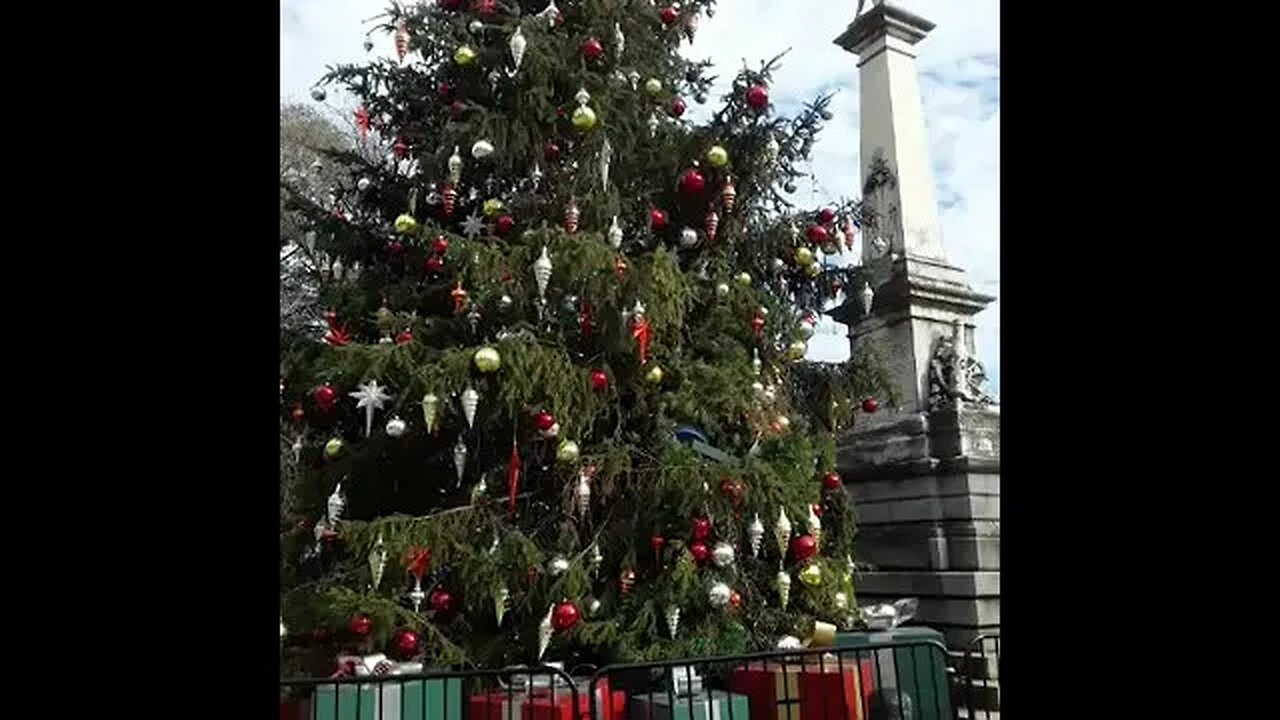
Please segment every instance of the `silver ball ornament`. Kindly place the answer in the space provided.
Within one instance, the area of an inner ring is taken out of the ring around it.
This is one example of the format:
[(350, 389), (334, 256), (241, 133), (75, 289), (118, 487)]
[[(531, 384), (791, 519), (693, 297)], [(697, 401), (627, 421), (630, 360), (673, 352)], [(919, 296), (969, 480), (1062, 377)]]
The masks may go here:
[(371, 185), (371, 181), (368, 177), (363, 177), (358, 180), (357, 185), (357, 189), (361, 192), (366, 192)]
[(727, 584), (720, 582), (716, 582), (710, 588), (708, 594), (708, 598), (712, 606), (719, 608), (726, 607), (730, 602), (732, 591)]
[(484, 24), (479, 20), (472, 20), (468, 26), (470, 31), (474, 34), (478, 34), (484, 30)]
[(557, 555), (548, 562), (548, 570), (553, 577), (557, 577), (567, 572), (570, 566), (569, 561), (563, 556)]
[(728, 284), (723, 282), (717, 284), (716, 288), (716, 292), (719, 297), (724, 297), (728, 296), (730, 292), (730, 288)]
[(716, 544), (712, 552), (712, 558), (717, 567), (728, 567), (734, 563), (736, 554), (734, 548), (729, 544), (725, 542), (721, 542)]
[(389, 437), (400, 437), (404, 435), (407, 429), (407, 423), (398, 417), (393, 417), (386, 423), (386, 432)]
[(680, 243), (682, 247), (689, 248), (694, 248), (698, 243), (698, 237), (697, 233), (694, 229), (686, 227), (681, 232)]
[(374, 43), (371, 39), (367, 39), (363, 42), (363, 46), (366, 52), (372, 51), (374, 47)]
[(320, 87), (313, 87), (310, 94), (313, 100), (317, 102), (323, 102), (327, 96), (326, 91)]

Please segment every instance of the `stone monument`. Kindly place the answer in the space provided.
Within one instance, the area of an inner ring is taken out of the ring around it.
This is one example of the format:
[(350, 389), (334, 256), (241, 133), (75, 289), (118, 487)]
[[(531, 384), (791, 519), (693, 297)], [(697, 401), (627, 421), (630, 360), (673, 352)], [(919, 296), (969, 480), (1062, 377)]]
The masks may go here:
[(935, 25), (896, 5), (874, 0), (834, 42), (859, 58), (863, 200), (871, 221), (863, 224), (862, 265), (876, 290), (868, 302), (860, 292), (830, 314), (848, 327), (852, 347), (871, 343), (889, 368), (900, 397), (895, 407), (859, 417), (851, 434), (841, 440), (839, 465), (859, 514), (858, 555), (872, 569), (859, 575), (858, 602), (868, 604), (908, 597), (919, 598), (918, 622), (943, 631), (953, 649), (961, 649), (981, 633), (999, 630), (999, 414), (996, 399), (987, 391), (973, 341), (974, 316), (995, 298), (971, 290), (963, 270), (948, 262), (942, 242), (920, 90), (913, 48)]

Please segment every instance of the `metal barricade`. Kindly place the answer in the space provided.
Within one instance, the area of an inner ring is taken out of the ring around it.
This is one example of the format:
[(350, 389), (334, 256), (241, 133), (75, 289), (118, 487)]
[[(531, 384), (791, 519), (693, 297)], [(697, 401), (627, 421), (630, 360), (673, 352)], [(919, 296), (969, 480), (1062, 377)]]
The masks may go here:
[(581, 702), (577, 686), (571, 677), (560, 668), (545, 665), (536, 667), (513, 667), (496, 670), (444, 671), (397, 675), (370, 675), (336, 678), (280, 679), (280, 720), (517, 720), (526, 715), (524, 708), (530, 704), (547, 707), (552, 717), (566, 701), (576, 715)]
[(999, 674), (1000, 634), (993, 633), (978, 635), (965, 649), (961, 667), (957, 669), (956, 678), (958, 700), (963, 706), (962, 720), (971, 720), (977, 718), (984, 720), (996, 720), (999, 716)]
[(917, 641), (851, 647), (777, 651), (757, 654), (606, 666), (593, 676), (589, 688), (590, 720), (954, 720), (946, 667), (946, 648), (941, 642)]

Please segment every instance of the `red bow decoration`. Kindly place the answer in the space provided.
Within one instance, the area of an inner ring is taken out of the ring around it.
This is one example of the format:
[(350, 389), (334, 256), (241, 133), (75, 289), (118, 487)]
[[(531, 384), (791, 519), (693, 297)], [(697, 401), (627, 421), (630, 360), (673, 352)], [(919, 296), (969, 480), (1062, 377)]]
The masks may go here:
[(517, 443), (514, 437), (508, 468), (508, 484), (509, 504), (508, 511), (509, 517), (514, 516), (516, 507), (516, 499), (518, 491), (521, 463)]
[(422, 577), (428, 569), (431, 561), (431, 549), (428, 547), (416, 547), (411, 549), (406, 553), (405, 560), (406, 570), (415, 577), (416, 580), (421, 581)]
[(368, 110), (362, 106), (355, 111), (355, 120), (360, 132), (361, 140), (366, 141), (370, 126), (370, 115)]
[(651, 329), (648, 319), (638, 313), (632, 321), (632, 335), (638, 342), (639, 359), (641, 365), (647, 365), (649, 345), (651, 337)]
[(324, 337), (325, 342), (333, 346), (343, 346), (351, 343), (351, 335), (345, 326), (339, 325), (336, 313), (330, 312), (326, 314), (326, 320), (329, 327), (329, 331)]

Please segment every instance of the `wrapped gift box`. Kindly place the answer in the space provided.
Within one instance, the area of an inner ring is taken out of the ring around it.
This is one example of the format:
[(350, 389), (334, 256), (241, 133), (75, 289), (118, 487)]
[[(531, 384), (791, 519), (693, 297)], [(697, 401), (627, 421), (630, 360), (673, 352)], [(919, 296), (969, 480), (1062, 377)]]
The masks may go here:
[(686, 695), (669, 694), (664, 691), (656, 691), (651, 694), (641, 693), (632, 695), (629, 720), (750, 720), (749, 699), (744, 695), (716, 690), (709, 690)]
[[(589, 682), (577, 683), (577, 710), (573, 708), (573, 693), (566, 687), (549, 688), (543, 687), (505, 691), (495, 691), (485, 694), (473, 695), (468, 699), (466, 720), (590, 720), (591, 715)], [(601, 678), (596, 684), (596, 720), (625, 720), (626, 696), (622, 691), (611, 691), (607, 678)]]
[(867, 720), (866, 701), (871, 688), (870, 677), (871, 663), (859, 664), (849, 657), (842, 662), (832, 657), (821, 662), (811, 657), (803, 663), (754, 663), (746, 668), (735, 670), (731, 677), (731, 690), (749, 697), (750, 720)]
[(418, 679), (402, 680), (390, 679), (380, 683), (338, 684), (320, 684), (311, 702), (312, 712), (306, 720), (462, 720), (461, 680), (457, 678), (443, 679)]
[[(839, 652), (847, 664), (856, 658), (870, 667), (877, 690), (870, 696), (871, 720), (881, 717), (896, 717), (898, 713), (894, 706), (920, 720), (952, 720), (952, 710), (945, 655), (938, 647), (927, 643), (935, 642), (945, 644), (942, 633), (926, 627), (896, 627), (885, 631), (875, 632), (841, 632), (836, 634), (834, 651)], [(900, 693), (903, 701), (897, 701)]]

